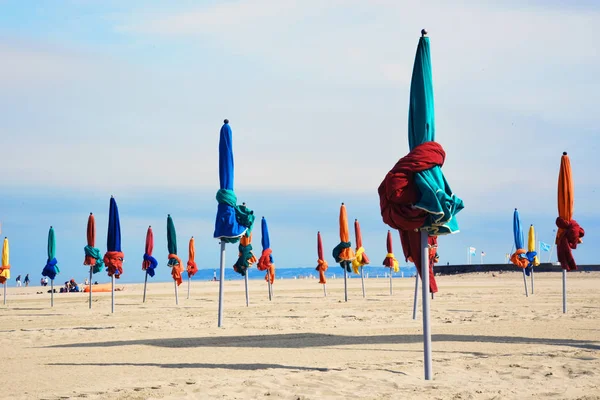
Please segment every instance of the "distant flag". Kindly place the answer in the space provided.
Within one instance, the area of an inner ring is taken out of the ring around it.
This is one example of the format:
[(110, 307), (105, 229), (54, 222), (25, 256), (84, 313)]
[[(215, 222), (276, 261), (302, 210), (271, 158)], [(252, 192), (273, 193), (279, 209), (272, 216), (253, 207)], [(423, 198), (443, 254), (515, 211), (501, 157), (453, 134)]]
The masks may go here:
[(474, 247), (470, 247), (469, 249), (470, 255), (476, 255), (476, 248)]
[(540, 249), (541, 251), (550, 252), (551, 250), (551, 245), (543, 242), (540, 242)]

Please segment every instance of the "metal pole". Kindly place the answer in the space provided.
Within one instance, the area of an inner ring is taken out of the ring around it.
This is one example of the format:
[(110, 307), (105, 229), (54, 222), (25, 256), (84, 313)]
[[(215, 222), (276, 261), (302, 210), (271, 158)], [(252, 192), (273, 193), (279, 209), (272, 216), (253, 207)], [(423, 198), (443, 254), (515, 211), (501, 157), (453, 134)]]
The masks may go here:
[(361, 274), (361, 280), (362, 288), (363, 298), (366, 298), (365, 286), (364, 281), (364, 277), (363, 268), (362, 266), (360, 270)]
[(390, 268), (389, 282), (390, 290), (390, 296), (393, 295), (393, 291), (392, 278), (392, 268)]
[(418, 294), (419, 278), (418, 273), (415, 277), (415, 288), (414, 292), (413, 311), (413, 320), (417, 319), (416, 318), (417, 312), (418, 298)]
[(111, 313), (114, 313), (115, 303), (114, 298), (115, 300), (115, 278), (113, 274), (111, 277), (112, 288), (111, 293)]
[(178, 287), (177, 282), (175, 279), (174, 281), (175, 295), (176, 305), (178, 305)]
[(531, 293), (533, 296), (534, 292), (534, 268), (533, 265), (530, 272), (531, 280)]
[(53, 279), (51, 279), (51, 307), (55, 306), (54, 305), (54, 296), (53, 283)]
[(6, 304), (6, 290), (7, 286), (6, 281), (3, 286), (4, 291), (3, 300), (5, 306)]
[(190, 299), (190, 289), (191, 283), (191, 279), (188, 275), (188, 282), (187, 295), (187, 299)]
[(562, 279), (563, 305), (563, 313), (567, 313), (567, 283), (566, 270), (562, 268)]
[(146, 301), (146, 291), (147, 285), (148, 273), (146, 269), (146, 271), (144, 284), (143, 299), (143, 303), (147, 302)]
[(245, 276), (244, 277), (245, 283), (245, 287), (246, 303), (247, 308), (249, 305), (249, 299), (248, 282), (248, 273), (247, 271)]
[(89, 287), (89, 309), (93, 308), (92, 307), (92, 282), (93, 268), (94, 267), (90, 266), (90, 270)]
[(347, 272), (345, 267), (342, 263), (342, 267), (344, 272), (344, 294), (345, 302), (349, 301), (348, 300), (347, 283)]
[(525, 294), (527, 298), (528, 296), (527, 279), (526, 278), (525, 269), (521, 270), (523, 271), (523, 273), (524, 284)]
[(424, 380), (431, 380), (433, 375), (432, 368), (431, 330), (430, 321), (429, 275), (429, 259), (428, 236), (428, 232), (423, 230), (421, 233), (421, 255), (422, 259), (421, 263), (422, 288), (422, 304), (423, 326), (424, 358)]
[(225, 242), (221, 240), (220, 268), (219, 292), (218, 322), (218, 327), (222, 327), (223, 303), (224, 288), (225, 268)]
[(326, 284), (323, 284), (323, 287), (324, 297), (327, 297), (326, 286)]

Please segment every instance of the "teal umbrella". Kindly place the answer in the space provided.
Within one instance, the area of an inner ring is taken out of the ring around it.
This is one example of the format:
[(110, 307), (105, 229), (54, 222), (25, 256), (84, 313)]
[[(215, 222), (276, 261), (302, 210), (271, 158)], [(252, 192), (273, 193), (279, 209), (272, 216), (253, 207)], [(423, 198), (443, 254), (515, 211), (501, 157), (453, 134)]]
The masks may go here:
[(182, 282), (183, 263), (180, 258), (177, 254), (177, 245), (176, 232), (174, 224), (172, 217), (168, 213), (167, 224), (167, 243), (169, 255), (168, 256), (168, 266), (171, 267), (171, 272), (174, 282), (175, 293), (176, 303), (178, 306), (178, 287)]
[(55, 233), (52, 225), (49, 230), (48, 236), (47, 247), (47, 261), (45, 267), (43, 268), (42, 275), (48, 277), (51, 281), (51, 305), (53, 308), (53, 282), (56, 276), (60, 271), (57, 264), (56, 255), (56, 242)]

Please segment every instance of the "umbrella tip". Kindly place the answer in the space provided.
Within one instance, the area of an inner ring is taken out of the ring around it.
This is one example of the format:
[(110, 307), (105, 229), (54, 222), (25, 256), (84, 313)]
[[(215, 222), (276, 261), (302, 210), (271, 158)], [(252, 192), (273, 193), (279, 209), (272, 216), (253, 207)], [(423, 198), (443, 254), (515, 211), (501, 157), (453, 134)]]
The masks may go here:
[(193, 239), (194, 237), (195, 236), (190, 237)]
[(111, 194), (111, 198), (114, 198), (113, 194), (112, 196)]
[(346, 203), (342, 202), (341, 205), (344, 205)]
[(91, 213), (90, 211), (90, 215), (93, 215), (92, 211)]
[(422, 29), (421, 32), (422, 37), (426, 36), (428, 33), (426, 29)]
[(561, 153), (566, 156), (567, 154), (566, 150), (565, 152)]
[(228, 124), (229, 122), (229, 120), (228, 119), (224, 119), (224, 124)]
[(516, 211), (517, 211), (517, 208), (513, 209)]
[(149, 225), (149, 228), (151, 228), (151, 225)]

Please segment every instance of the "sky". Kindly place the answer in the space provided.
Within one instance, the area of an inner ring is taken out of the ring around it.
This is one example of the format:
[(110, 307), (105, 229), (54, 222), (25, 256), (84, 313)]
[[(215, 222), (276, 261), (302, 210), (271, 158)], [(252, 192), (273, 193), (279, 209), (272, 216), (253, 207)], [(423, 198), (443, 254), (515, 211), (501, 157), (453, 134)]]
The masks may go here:
[[(556, 188), (561, 153), (568, 150), (575, 179), (575, 217), (586, 230), (585, 242), (575, 253), (579, 264), (594, 263), (600, 225), (597, 159), (600, 148), (600, 50), (600, 4), (596, 1), (495, 1), (419, 2), (392, 0), (343, 0), (133, 1), (107, 0), (36, 1), (0, 0), (0, 219), (3, 236), (9, 236), (13, 275), (29, 273), (36, 282), (45, 263), (48, 226), (55, 226), (61, 277), (83, 279), (87, 270), (83, 264), (87, 216), (93, 211), (97, 219), (98, 246), (104, 253), (109, 199), (114, 194), (120, 209), (125, 259), (123, 281), (142, 281), (141, 265), (146, 228), (153, 225), (159, 280), (167, 279), (166, 215), (173, 215), (183, 259), (190, 236), (195, 236), (200, 269), (218, 267), (220, 246), (212, 237), (218, 185), (218, 138), (222, 120), (228, 118), (232, 127), (235, 162), (235, 188), (239, 199), (269, 221), (273, 254), (277, 267), (316, 267), (316, 232), (321, 230), (330, 264), (332, 248), (339, 242), (337, 222), (340, 202), (346, 203), (350, 220), (360, 219), (365, 249), (375, 265), (384, 259), (387, 228), (381, 220), (377, 187), (396, 161), (408, 152), (407, 127), (409, 85), (420, 29), (427, 28), (431, 41), (437, 136), (448, 155), (443, 170), (454, 192), (465, 201), (465, 209), (457, 216), (461, 233), (439, 238), (441, 263), (465, 263), (469, 245), (486, 252), (485, 263), (502, 263), (512, 244), (512, 212), (518, 207), (524, 227), (535, 224), (539, 239), (551, 244), (556, 210)], [(228, 246), (227, 269), (235, 260), (237, 248)], [(395, 254), (401, 258), (400, 241), (395, 233)], [(256, 253), (260, 252), (258, 228), (254, 237)]]

